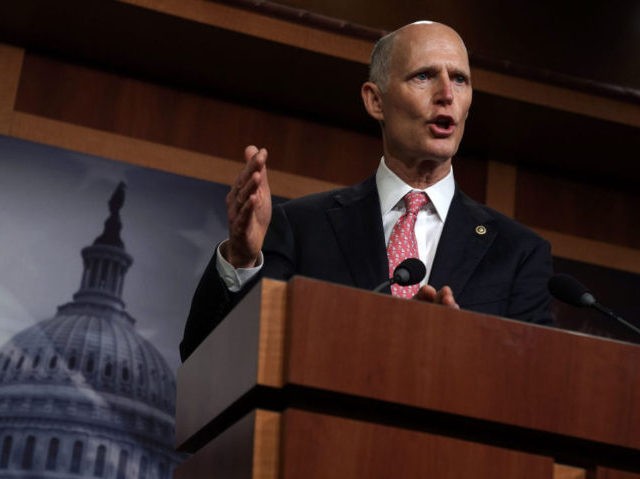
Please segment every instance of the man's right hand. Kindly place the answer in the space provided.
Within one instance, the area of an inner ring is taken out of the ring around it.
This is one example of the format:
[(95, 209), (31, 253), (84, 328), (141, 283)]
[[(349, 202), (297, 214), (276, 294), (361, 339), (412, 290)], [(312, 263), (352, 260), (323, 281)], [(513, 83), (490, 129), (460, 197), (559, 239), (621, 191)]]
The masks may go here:
[(247, 268), (255, 266), (260, 253), (271, 218), (271, 198), (267, 175), (266, 161), (268, 154), (266, 149), (251, 145), (246, 148), (244, 154), (246, 163), (236, 180), (226, 198), (229, 234), (229, 240), (221, 251), (225, 259), (236, 268)]

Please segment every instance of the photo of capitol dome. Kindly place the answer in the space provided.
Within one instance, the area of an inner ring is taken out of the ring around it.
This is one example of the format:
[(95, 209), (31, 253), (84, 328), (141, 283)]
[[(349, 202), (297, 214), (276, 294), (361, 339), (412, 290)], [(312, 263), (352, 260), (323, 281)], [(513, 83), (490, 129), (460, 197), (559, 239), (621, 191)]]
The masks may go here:
[(120, 212), (125, 202), (126, 185), (120, 182), (108, 202), (108, 216), (101, 234), (81, 252), (84, 268), (79, 274), (80, 287), (69, 302), (58, 307), (54, 316), (21, 330), (0, 348), (0, 479), (17, 478), (47, 479), (51, 478), (168, 479), (181, 458), (174, 450), (174, 416), (176, 387), (174, 373), (158, 350), (136, 330), (136, 320), (127, 312), (122, 297), (127, 271), (133, 262), (120, 236), (122, 226)]

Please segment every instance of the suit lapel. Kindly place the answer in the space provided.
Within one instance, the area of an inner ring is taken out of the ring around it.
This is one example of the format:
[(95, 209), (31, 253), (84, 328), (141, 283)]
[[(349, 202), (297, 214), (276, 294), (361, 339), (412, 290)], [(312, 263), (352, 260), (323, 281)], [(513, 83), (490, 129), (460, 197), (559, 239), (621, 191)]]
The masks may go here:
[[(355, 286), (370, 290), (388, 278), (388, 262), (380, 211), (380, 204), (374, 176), (360, 184), (341, 191), (334, 196), (337, 206), (327, 210), (327, 214), (348, 267), (352, 275)], [(456, 297), (460, 295), (471, 276), (498, 234), (492, 217), (476, 203), (461, 192), (456, 190), (437, 249), (428, 283), (439, 289), (445, 285), (450, 285)]]
[(428, 283), (439, 289), (446, 284), (452, 288), (455, 297), (460, 296), (469, 279), (494, 240), (497, 234), (492, 217), (472, 200), (456, 190), (443, 230), (437, 249)]
[(364, 182), (351, 188), (344, 189), (335, 195), (337, 206), (327, 210), (327, 214), (348, 267), (352, 275), (355, 286), (366, 289), (372, 289), (386, 279), (388, 275), (388, 264), (380, 211), (380, 204), (375, 182), (375, 177), (371, 177)]

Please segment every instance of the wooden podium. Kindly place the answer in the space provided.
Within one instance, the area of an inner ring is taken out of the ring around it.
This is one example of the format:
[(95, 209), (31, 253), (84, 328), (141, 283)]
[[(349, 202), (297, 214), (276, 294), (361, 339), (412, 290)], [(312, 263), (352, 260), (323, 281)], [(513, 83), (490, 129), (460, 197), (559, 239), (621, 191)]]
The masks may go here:
[(291, 479), (347, 478), (550, 478), (561, 471), (556, 464), (570, 464), (566, 477), (621, 479), (640, 478), (640, 347), (633, 345), (359, 290), (295, 276), (287, 283), (264, 279), (203, 342), (179, 370), (176, 427), (177, 448), (193, 453), (175, 472), (176, 479), (225, 478)]

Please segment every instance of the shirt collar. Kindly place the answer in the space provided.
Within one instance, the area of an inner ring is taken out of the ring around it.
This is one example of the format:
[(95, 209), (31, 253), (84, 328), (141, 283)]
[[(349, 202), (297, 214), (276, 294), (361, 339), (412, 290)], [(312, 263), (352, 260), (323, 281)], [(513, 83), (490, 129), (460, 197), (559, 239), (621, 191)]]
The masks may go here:
[(442, 222), (446, 220), (448, 212), (455, 190), (455, 182), (452, 167), (446, 176), (436, 183), (423, 190), (416, 190), (402, 180), (392, 171), (387, 167), (383, 156), (376, 173), (376, 183), (380, 200), (381, 208), (381, 212), (383, 216), (394, 208), (402, 199), (407, 193), (413, 190), (420, 191), (424, 191), (428, 196), (432, 205)]

